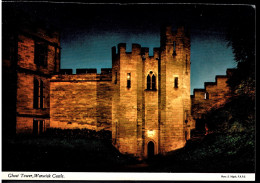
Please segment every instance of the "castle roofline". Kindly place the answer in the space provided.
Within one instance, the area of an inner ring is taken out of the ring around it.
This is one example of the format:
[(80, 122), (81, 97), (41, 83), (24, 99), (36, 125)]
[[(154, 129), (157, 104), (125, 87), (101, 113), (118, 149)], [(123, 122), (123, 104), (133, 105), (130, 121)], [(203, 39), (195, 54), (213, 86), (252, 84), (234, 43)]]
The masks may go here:
[(136, 43), (132, 43), (132, 51), (128, 52), (126, 52), (126, 43), (119, 43), (116, 49), (116, 46), (113, 46), (112, 49), (112, 57), (114, 58), (119, 55), (121, 54), (134, 55), (142, 55), (143, 58), (159, 58), (160, 48), (158, 47), (153, 48), (153, 55), (149, 55), (149, 48), (147, 47), (141, 47), (141, 45)]

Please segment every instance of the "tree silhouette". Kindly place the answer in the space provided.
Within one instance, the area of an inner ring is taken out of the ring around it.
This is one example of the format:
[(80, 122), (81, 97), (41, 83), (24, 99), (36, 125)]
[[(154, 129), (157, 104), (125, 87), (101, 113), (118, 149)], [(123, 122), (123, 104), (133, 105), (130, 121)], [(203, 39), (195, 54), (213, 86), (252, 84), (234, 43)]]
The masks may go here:
[(237, 63), (237, 70), (235, 70), (233, 74), (228, 81), (228, 83), (234, 93), (241, 95), (248, 95), (254, 98), (255, 96), (255, 8), (252, 6), (243, 6), (239, 7), (230, 20), (229, 28), (228, 29), (227, 36), (228, 46), (231, 46), (234, 54), (235, 60)]

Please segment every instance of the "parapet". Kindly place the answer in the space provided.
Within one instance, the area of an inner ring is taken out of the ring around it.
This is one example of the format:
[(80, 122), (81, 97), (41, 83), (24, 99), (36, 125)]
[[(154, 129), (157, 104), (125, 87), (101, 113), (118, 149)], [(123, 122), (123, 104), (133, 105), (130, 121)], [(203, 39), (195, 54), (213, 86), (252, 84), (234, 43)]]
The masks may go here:
[(126, 43), (119, 43), (118, 46), (118, 53), (121, 54), (126, 52)]
[(160, 52), (160, 48), (154, 48), (153, 50), (153, 54), (154, 58), (158, 59), (157, 58), (159, 59)]
[(226, 70), (227, 75), (216, 75), (215, 80), (215, 82), (205, 82), (204, 84), (204, 88), (202, 89), (194, 89), (193, 91), (193, 95), (191, 95), (191, 98), (196, 98), (196, 93), (203, 93), (207, 92), (208, 87), (213, 87), (211, 86), (216, 87), (214, 86), (223, 87), (227, 87), (229, 86), (225, 84), (225, 83), (230, 75), (235, 71), (233, 70), (237, 70), (233, 68), (230, 68)]
[(143, 58), (154, 57), (155, 59), (159, 58), (160, 50), (160, 48), (154, 48), (153, 51), (153, 56), (149, 56), (149, 48), (147, 47), (141, 47), (141, 45), (139, 44), (133, 43), (132, 46), (132, 52), (126, 52), (126, 43), (120, 43), (117, 45), (118, 53), (115, 46), (113, 47), (112, 48), (112, 60), (113, 60), (119, 55), (126, 55), (124, 54), (131, 55), (142, 55)]
[(141, 50), (141, 55), (144, 55), (145, 58), (149, 57), (149, 48), (147, 47), (142, 47)]
[(82, 74), (93, 73), (97, 73), (97, 69), (76, 69), (76, 74)]
[(73, 69), (60, 69), (59, 74), (63, 74), (64, 75), (69, 74), (69, 75), (73, 74)]
[(110, 68), (101, 68), (101, 75), (107, 74), (111, 74), (112, 73), (112, 69)]
[(140, 55), (141, 51), (141, 45), (137, 44), (132, 44), (132, 54), (135, 55)]

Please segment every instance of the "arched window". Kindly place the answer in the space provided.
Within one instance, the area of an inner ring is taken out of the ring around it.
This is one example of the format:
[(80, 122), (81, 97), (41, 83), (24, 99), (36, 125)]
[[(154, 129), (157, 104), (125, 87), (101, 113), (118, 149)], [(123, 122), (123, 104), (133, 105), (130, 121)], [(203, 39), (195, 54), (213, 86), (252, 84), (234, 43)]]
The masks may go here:
[(152, 90), (155, 90), (156, 88), (156, 78), (154, 74), (152, 77)]
[(151, 82), (151, 78), (149, 74), (148, 73), (147, 80), (147, 90), (150, 90)]
[(150, 72), (147, 76), (147, 90), (156, 90), (156, 77), (152, 71), (150, 71)]

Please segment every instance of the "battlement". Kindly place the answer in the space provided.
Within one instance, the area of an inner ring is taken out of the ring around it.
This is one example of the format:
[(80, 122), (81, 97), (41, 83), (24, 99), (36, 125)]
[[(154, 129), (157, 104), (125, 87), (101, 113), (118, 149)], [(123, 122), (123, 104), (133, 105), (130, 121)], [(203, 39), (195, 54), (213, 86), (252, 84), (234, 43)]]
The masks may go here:
[(189, 48), (190, 46), (190, 38), (189, 40), (190, 35), (189, 31), (182, 26), (177, 27), (177, 30), (173, 31), (172, 27), (171, 26), (161, 27), (161, 48), (164, 49), (166, 45), (177, 48), (178, 46), (182, 45), (185, 47)]
[(60, 75), (92, 75), (90, 74), (104, 75), (108, 74), (108, 75), (112, 73), (112, 68), (101, 68), (101, 73), (99, 74), (97, 73), (97, 69), (95, 68), (85, 69), (79, 68), (81, 69), (76, 69), (76, 74), (73, 74), (73, 69), (60, 69), (59, 74)]
[(126, 52), (126, 43), (119, 43), (116, 49), (116, 46), (112, 47), (112, 59), (114, 59), (121, 55), (121, 56), (126, 55), (131, 56), (141, 55), (143, 59), (150, 58), (155, 58), (155, 59), (159, 58), (160, 50), (160, 48), (153, 48), (153, 56), (149, 55), (149, 48), (147, 47), (141, 47), (141, 45), (134, 43), (132, 45), (132, 51), (130, 52)]
[(193, 91), (193, 95), (191, 95), (192, 103), (192, 110), (193, 118), (195, 119), (199, 119), (210, 110), (213, 108), (218, 108), (225, 104), (227, 100), (231, 97), (231, 93), (228, 84), (226, 83), (230, 74), (236, 69), (227, 69), (227, 72), (226, 70), (227, 75), (217, 75), (215, 78), (215, 82), (205, 82), (204, 84), (204, 88), (202, 89), (194, 89)]
[(80, 68), (81, 69), (76, 69), (76, 74), (86, 74), (93, 73), (97, 73), (97, 69), (93, 68), (88, 69), (84, 69)]
[(203, 93), (207, 92), (208, 89), (213, 87), (213, 88), (220, 87), (227, 87), (227, 86), (226, 82), (229, 76), (233, 73), (235, 69), (234, 68), (230, 68), (226, 70), (226, 75), (216, 75), (215, 78), (215, 82), (205, 82), (204, 84), (204, 88), (202, 89), (194, 89), (193, 91), (193, 95), (190, 96), (193, 98), (197, 96), (195, 95), (199, 93)]
[(111, 81), (112, 79), (112, 69), (110, 68), (101, 68), (101, 74), (97, 73), (97, 69), (76, 69), (76, 74), (73, 74), (72, 69), (60, 69), (60, 70), (59, 74), (55, 75), (52, 76), (51, 81), (52, 82), (74, 82), (93, 81)]
[(111, 74), (112, 72), (112, 68), (101, 68), (101, 75), (107, 74)]
[(67, 75), (72, 75), (73, 73), (73, 69), (60, 69), (59, 73), (64, 75), (69, 74)]

